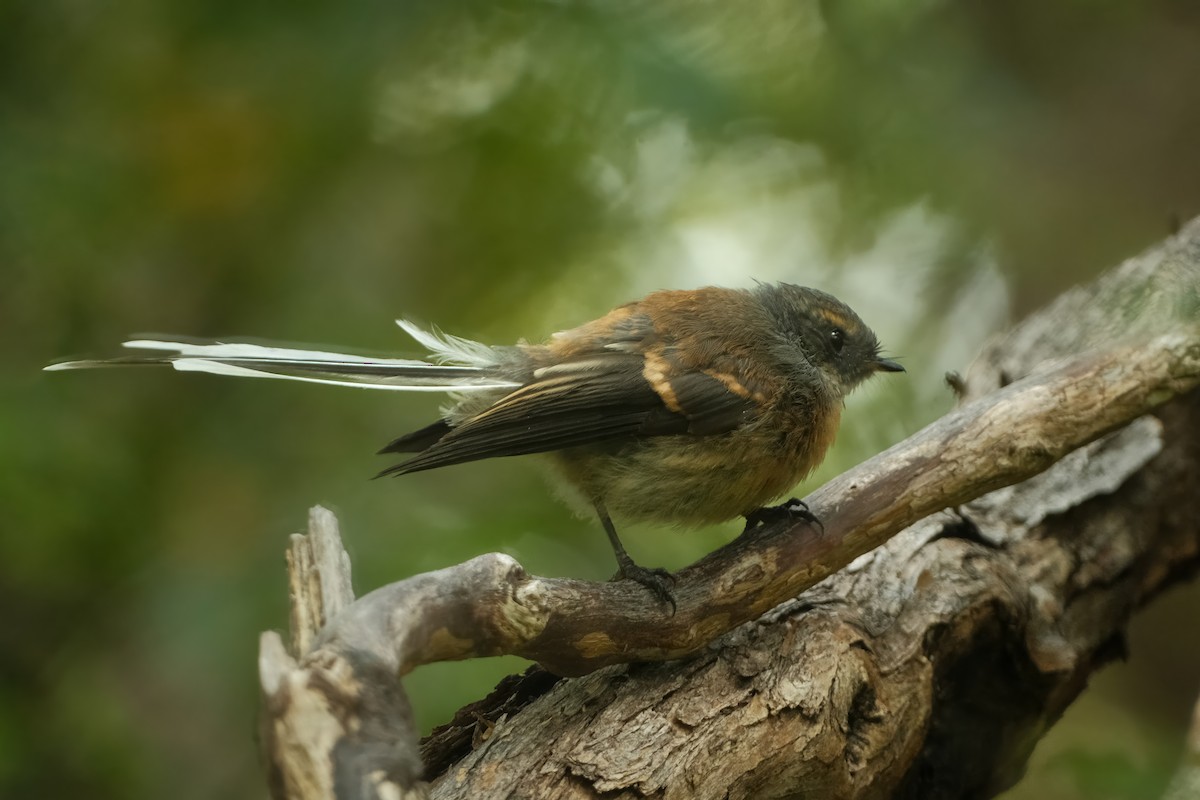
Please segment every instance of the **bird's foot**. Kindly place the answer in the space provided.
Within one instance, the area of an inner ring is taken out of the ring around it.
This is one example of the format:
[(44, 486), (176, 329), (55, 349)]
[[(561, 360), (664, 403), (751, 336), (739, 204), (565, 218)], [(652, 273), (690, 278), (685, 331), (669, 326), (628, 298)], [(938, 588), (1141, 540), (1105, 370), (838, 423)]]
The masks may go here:
[(806, 503), (796, 498), (791, 498), (779, 505), (760, 508), (746, 514), (746, 525), (742, 533), (747, 533), (761, 526), (778, 522), (784, 522), (803, 521), (818, 528), (823, 535), (825, 529), (819, 518), (813, 514)]
[(628, 579), (646, 587), (659, 601), (670, 605), (672, 617), (676, 611), (676, 603), (672, 587), (676, 582), (675, 577), (667, 570), (663, 568), (645, 568), (630, 561), (621, 565), (613, 580)]

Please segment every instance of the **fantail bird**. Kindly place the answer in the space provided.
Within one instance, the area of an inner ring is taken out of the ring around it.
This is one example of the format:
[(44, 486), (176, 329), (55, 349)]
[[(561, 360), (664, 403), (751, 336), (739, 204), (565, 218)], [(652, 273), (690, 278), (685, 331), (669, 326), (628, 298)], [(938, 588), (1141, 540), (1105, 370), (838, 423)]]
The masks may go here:
[(397, 475), (493, 457), (547, 452), (578, 495), (596, 509), (616, 555), (620, 576), (638, 581), (673, 605), (666, 571), (641, 568), (626, 554), (609, 516), (684, 524), (716, 523), (742, 515), (754, 520), (765, 503), (789, 490), (819, 464), (835, 437), (845, 396), (872, 373), (904, 371), (897, 362), (881, 357), (876, 336), (846, 304), (819, 290), (780, 283), (747, 290), (718, 288), (656, 292), (576, 328), (554, 334), (547, 343), (492, 346), (423, 329), (401, 319), (397, 324), (430, 352), (430, 361), (386, 359), (247, 344), (135, 340), (124, 346), (160, 354), (53, 364), (46, 370), (166, 363), (178, 370), (288, 379), (381, 389), (449, 392), (451, 399), (437, 422), (393, 440), (379, 452), (416, 454), (379, 474)]

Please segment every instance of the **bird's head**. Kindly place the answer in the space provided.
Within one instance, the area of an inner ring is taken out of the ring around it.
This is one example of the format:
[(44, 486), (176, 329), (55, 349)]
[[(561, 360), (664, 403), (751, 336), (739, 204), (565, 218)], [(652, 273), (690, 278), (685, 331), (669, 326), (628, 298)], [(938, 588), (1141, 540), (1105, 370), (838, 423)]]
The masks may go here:
[(851, 308), (828, 293), (813, 289), (784, 283), (761, 285), (754, 291), (771, 318), (779, 337), (774, 350), (785, 363), (792, 364), (800, 374), (815, 369), (832, 395), (843, 397), (864, 380), (877, 372), (903, 372), (905, 368), (895, 361), (881, 356), (879, 343), (874, 333)]

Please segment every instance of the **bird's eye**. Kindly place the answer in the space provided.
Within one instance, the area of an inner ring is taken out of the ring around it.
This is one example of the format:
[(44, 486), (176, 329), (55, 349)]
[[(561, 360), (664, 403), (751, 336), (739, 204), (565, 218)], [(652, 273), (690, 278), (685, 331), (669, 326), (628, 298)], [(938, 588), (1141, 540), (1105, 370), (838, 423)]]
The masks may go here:
[(845, 345), (846, 339), (846, 333), (840, 328), (836, 327), (829, 331), (829, 339), (834, 351), (840, 353)]

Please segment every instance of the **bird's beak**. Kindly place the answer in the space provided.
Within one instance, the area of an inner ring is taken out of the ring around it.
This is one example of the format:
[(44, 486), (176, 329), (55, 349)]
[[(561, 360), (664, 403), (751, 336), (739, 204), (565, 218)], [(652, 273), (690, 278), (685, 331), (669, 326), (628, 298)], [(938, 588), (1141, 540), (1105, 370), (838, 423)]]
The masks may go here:
[(906, 372), (905, 368), (897, 362), (889, 359), (877, 359), (874, 364), (875, 371), (896, 372)]

